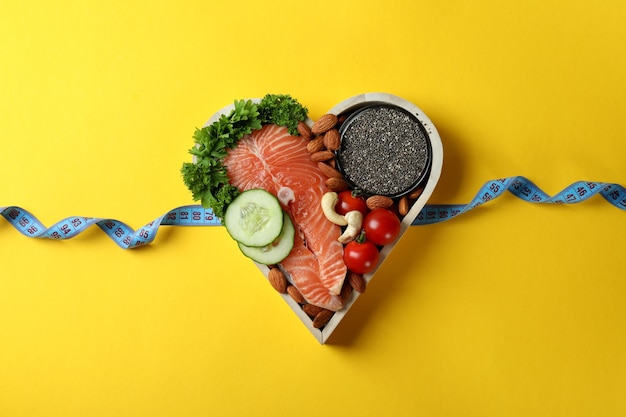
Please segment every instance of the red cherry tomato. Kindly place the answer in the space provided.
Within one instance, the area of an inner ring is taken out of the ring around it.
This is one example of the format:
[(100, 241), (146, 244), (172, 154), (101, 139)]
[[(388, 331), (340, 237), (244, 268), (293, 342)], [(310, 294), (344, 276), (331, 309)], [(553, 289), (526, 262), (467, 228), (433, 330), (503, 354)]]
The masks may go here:
[(377, 247), (372, 243), (367, 241), (361, 242), (357, 240), (348, 243), (344, 248), (344, 261), (348, 270), (358, 274), (364, 274), (373, 270), (377, 265), (379, 261), (379, 252)]
[(365, 217), (363, 224), (363, 228), (367, 241), (371, 242), (377, 245), (385, 245), (393, 242), (398, 238), (401, 227), (400, 219), (391, 211), (383, 208), (377, 208), (368, 213)]
[(335, 207), (335, 211), (341, 215), (344, 215), (350, 211), (359, 210), (365, 217), (369, 210), (367, 207), (365, 199), (357, 195), (354, 195), (352, 191), (348, 190), (338, 192), (338, 201)]

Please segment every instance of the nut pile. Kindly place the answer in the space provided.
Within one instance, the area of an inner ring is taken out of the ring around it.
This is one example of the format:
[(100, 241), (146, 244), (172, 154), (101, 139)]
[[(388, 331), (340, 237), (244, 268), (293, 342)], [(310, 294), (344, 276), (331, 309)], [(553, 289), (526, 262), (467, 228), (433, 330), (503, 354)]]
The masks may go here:
[[(278, 266), (272, 265), (268, 274), (268, 279), (273, 288), (278, 292), (282, 294), (288, 294), (302, 309), (309, 317), (312, 321), (313, 327), (319, 329), (323, 328), (336, 312), (308, 303), (304, 298), (297, 288), (289, 283), (283, 271)], [(362, 293), (366, 291), (366, 282), (363, 276), (348, 271), (347, 277), (341, 289), (340, 297), (344, 303), (348, 300), (353, 290)]]
[[(339, 128), (347, 116), (343, 115), (338, 116), (328, 113), (316, 120), (310, 128), (305, 122), (299, 122), (297, 128), (300, 135), (308, 140), (307, 149), (313, 162), (316, 162), (320, 170), (327, 178), (325, 182), (328, 191), (337, 192), (350, 190), (350, 186), (336, 167), (335, 158), (335, 153), (340, 147), (340, 139)], [(268, 275), (268, 279), (273, 288), (280, 293), (289, 295), (311, 319), (314, 328), (323, 329), (335, 312), (307, 303), (296, 287), (290, 284), (282, 270), (277, 265), (272, 265)], [(396, 213), (400, 220), (406, 215), (412, 205), (422, 193), (422, 189), (418, 188), (410, 193), (396, 199), (381, 195), (371, 195), (366, 198), (367, 209), (372, 210), (379, 208), (388, 209)], [(363, 275), (348, 270), (340, 295), (344, 303), (348, 300), (353, 291), (364, 293), (366, 289), (367, 283)]]
[[(336, 168), (334, 151), (338, 150), (340, 146), (339, 126), (346, 119), (346, 115), (339, 116), (329, 113), (322, 116), (314, 122), (311, 128), (303, 122), (298, 123), (298, 133), (309, 141), (307, 149), (311, 154), (311, 160), (318, 163), (318, 167), (327, 178), (326, 185), (329, 191), (339, 192), (350, 188), (348, 182), (344, 180), (340, 171)], [(377, 208), (395, 208), (401, 218), (407, 214), (411, 206), (422, 193), (423, 188), (418, 188), (394, 201), (391, 197), (380, 195), (372, 195), (367, 198), (367, 205), (370, 210)]]

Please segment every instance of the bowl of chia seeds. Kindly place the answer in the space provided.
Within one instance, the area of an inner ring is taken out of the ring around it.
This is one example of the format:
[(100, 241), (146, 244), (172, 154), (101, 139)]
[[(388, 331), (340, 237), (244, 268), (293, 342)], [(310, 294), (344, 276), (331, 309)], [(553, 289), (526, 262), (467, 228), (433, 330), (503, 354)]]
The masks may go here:
[(378, 102), (370, 103), (350, 110), (340, 128), (341, 146), (336, 152), (336, 163), (345, 180), (354, 188), (368, 195), (383, 195), (393, 198), (400, 197), (423, 185), (428, 179), (431, 169), (433, 152), (428, 132), (416, 116), (402, 107), (390, 103)]

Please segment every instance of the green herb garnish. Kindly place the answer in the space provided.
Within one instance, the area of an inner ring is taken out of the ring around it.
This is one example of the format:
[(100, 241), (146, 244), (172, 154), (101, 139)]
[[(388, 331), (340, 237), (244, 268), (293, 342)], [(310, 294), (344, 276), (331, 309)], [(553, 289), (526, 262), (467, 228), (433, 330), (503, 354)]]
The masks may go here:
[(261, 101), (258, 106), (261, 122), (264, 124), (272, 123), (281, 126), (287, 127), (290, 134), (296, 136), (298, 135), (297, 126), (298, 122), (306, 120), (308, 110), (295, 99), (288, 95), (267, 94)]
[(229, 183), (226, 168), (223, 164), (223, 159), (227, 154), (229, 149), (234, 148), (243, 136), (261, 128), (263, 124), (274, 124), (286, 127), (291, 135), (298, 135), (297, 128), (298, 122), (306, 119), (308, 110), (296, 100), (287, 95), (277, 95), (267, 94), (258, 105), (249, 100), (234, 101), (234, 108), (228, 115), (224, 114), (216, 122), (195, 131), (193, 137), (195, 144), (189, 151), (195, 158), (195, 163), (187, 162), (183, 163), (181, 171), (184, 183), (191, 192), (195, 201), (200, 200), (203, 207), (211, 208), (216, 216), (222, 220), (226, 208), (239, 193), (238, 189)]
[(229, 184), (226, 169), (222, 162), (229, 148), (233, 147), (243, 136), (262, 127), (257, 106), (250, 100), (234, 101), (234, 108), (228, 115), (224, 114), (216, 122), (195, 131), (193, 136), (195, 144), (188, 152), (196, 157), (195, 163), (184, 162), (181, 171), (184, 182), (191, 192), (194, 200), (200, 200), (202, 205), (212, 209), (215, 215), (222, 219), (226, 206), (238, 195), (238, 190)]

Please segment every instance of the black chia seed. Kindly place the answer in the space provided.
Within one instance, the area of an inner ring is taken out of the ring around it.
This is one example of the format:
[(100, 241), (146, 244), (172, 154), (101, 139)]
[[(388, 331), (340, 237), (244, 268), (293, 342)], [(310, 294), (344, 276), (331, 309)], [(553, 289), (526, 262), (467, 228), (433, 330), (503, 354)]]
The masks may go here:
[(347, 121), (342, 133), (341, 146), (337, 154), (337, 161), (346, 179), (355, 187), (367, 194), (376, 195), (398, 196), (412, 190), (418, 183), (427, 168), (429, 161), (428, 139), (419, 122), (406, 112), (393, 107), (382, 106), (369, 108), (362, 111), (353, 119)]

